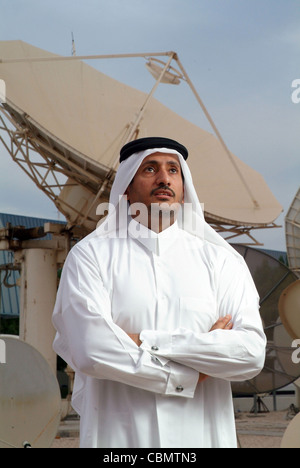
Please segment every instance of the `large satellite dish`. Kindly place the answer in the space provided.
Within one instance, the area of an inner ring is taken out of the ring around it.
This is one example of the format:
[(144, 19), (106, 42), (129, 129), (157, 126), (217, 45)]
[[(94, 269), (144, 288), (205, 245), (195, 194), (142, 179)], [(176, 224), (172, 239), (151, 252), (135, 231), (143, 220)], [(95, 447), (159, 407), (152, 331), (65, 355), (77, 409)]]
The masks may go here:
[(56, 436), (60, 420), (61, 404), (61, 396), (57, 380), (47, 361), (35, 348), (13, 336), (0, 335), (0, 342), (5, 352), (5, 363), (0, 363), (0, 448), (49, 448)]
[(272, 227), (282, 208), (269, 189), (262, 176), (244, 163), (228, 150), (177, 56), (174, 52), (153, 55), (165, 55), (167, 62), (155, 60), (147, 54), (131, 54), (142, 60), (147, 60), (147, 68), (162, 81), (185, 81), (189, 85), (213, 127), (214, 135), (189, 122), (153, 98), (154, 86), (149, 95), (109, 77), (88, 65), (77, 57), (62, 57), (37, 48), (21, 41), (1, 41), (0, 46), (0, 78), (6, 83), (6, 101), (0, 105), (1, 130), (10, 140), (9, 145), (0, 134), (0, 139), (14, 160), (51, 199), (68, 220), (68, 225), (82, 225), (90, 232), (97, 224), (96, 208), (99, 203), (108, 200), (110, 188), (118, 165), (119, 151), (123, 144), (138, 137), (155, 136), (175, 137), (189, 149), (189, 164), (200, 201), (204, 203), (206, 219), (223, 232), (228, 230), (231, 236), (248, 233), (252, 229)]
[(288, 259), (289, 261), (289, 266), (300, 278), (300, 189), (299, 189), (286, 215), (285, 220), (286, 242)]
[(243, 382), (232, 382), (232, 388), (234, 395), (246, 395), (270, 393), (283, 387), (295, 381), (300, 375), (300, 365), (292, 362), (292, 353), (296, 350), (292, 346), (293, 338), (289, 335), (282, 322), (279, 312), (279, 302), (283, 292), (297, 280), (297, 276), (284, 264), (264, 252), (260, 250), (237, 244), (232, 245), (245, 259), (254, 281), (260, 297), (260, 312), (267, 340), (266, 358), (264, 367), (261, 373), (253, 379)]

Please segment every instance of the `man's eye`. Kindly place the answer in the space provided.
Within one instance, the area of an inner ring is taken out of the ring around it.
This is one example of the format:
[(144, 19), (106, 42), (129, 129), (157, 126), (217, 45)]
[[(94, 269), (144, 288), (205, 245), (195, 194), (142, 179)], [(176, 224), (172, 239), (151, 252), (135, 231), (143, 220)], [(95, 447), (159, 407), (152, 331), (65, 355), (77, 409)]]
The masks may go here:
[(151, 166), (148, 167), (144, 170), (147, 172), (154, 172), (154, 168)]

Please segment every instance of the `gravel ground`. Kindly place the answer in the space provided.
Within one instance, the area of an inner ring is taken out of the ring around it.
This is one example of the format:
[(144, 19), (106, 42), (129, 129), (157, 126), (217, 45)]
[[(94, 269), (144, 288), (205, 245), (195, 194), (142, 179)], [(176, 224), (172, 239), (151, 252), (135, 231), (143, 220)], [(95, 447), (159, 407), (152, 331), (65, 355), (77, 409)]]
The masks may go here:
[[(240, 448), (280, 448), (281, 440), (287, 427), (291, 420), (287, 418), (287, 411), (280, 411), (276, 412), (262, 413), (256, 415), (249, 413), (236, 413), (236, 419), (237, 435)], [(73, 420), (70, 426), (68, 421), (63, 421), (59, 431), (59, 434), (53, 443), (51, 448), (79, 448), (78, 427), (78, 421)]]
[(280, 448), (282, 438), (287, 427), (290, 421), (287, 417), (287, 411), (279, 411), (277, 412), (263, 413), (255, 415), (248, 413), (238, 413), (236, 416), (237, 435), (240, 448)]

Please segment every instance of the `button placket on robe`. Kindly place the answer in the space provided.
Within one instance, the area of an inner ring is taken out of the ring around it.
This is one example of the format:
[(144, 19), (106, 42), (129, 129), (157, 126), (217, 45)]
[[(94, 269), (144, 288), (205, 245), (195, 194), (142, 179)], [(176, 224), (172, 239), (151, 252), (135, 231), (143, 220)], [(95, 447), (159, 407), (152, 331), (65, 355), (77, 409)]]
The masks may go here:
[[(168, 279), (164, 273), (164, 268), (163, 259), (155, 254), (153, 254), (153, 259), (154, 271), (156, 282), (156, 299), (157, 303), (156, 312), (156, 325), (157, 329), (167, 329), (168, 324), (170, 323), (170, 318), (168, 318), (168, 299), (167, 294), (173, 295), (171, 291), (166, 290), (168, 283)], [(154, 346), (157, 343), (153, 343)]]
[[(160, 328), (159, 323), (159, 319), (161, 315), (162, 311), (161, 296), (160, 291), (161, 287), (161, 283), (163, 280), (161, 270), (161, 261), (159, 257), (154, 253), (152, 253), (153, 257), (154, 275), (155, 273), (156, 283), (157, 302), (156, 313), (156, 324), (157, 328)], [(155, 353), (155, 352), (159, 351), (159, 348), (155, 342), (151, 346), (151, 351)], [(153, 356), (153, 361), (155, 362), (159, 362), (159, 359), (155, 356)]]

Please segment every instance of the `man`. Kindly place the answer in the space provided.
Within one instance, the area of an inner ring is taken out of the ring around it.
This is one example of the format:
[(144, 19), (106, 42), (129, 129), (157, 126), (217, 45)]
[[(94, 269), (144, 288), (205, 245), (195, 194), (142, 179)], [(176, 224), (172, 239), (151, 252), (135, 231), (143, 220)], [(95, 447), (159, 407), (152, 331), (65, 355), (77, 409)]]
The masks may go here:
[(81, 447), (181, 448), (196, 447), (236, 447), (236, 438), (230, 381), (247, 380), (257, 375), (263, 367), (266, 341), (258, 309), (258, 296), (249, 272), (242, 258), (205, 221), (186, 161), (188, 153), (186, 148), (174, 140), (153, 137), (137, 140), (126, 145), (121, 150), (120, 163), (111, 192), (108, 216), (95, 231), (73, 247), (65, 263), (53, 317), (57, 332), (54, 348), (76, 372), (72, 405), (80, 415)]

